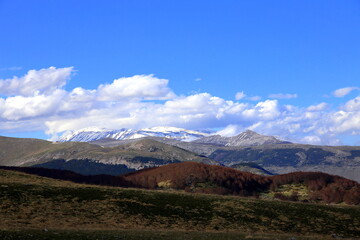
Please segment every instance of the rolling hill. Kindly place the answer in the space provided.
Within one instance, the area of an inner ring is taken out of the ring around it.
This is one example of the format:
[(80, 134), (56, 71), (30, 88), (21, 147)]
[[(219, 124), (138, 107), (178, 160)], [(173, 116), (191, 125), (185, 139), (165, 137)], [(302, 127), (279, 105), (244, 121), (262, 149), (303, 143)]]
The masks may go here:
[[(163, 190), (159, 191), (90, 185), (75, 183), (47, 178), (9, 170), (0, 169), (0, 236), (4, 239), (58, 239), (67, 235), (69, 239), (127, 239), (269, 239), (292, 239), (303, 240), (308, 239), (356, 238), (360, 236), (360, 210), (358, 206), (332, 205), (302, 203), (274, 200), (203, 194), (194, 194), (171, 190)], [(42, 169), (43, 173), (49, 173), (47, 169)], [(142, 173), (154, 171), (149, 169)], [(51, 170), (55, 172), (64, 172), (59, 170)], [(76, 178), (79, 174), (71, 174)], [(109, 177), (117, 181), (117, 177)], [(94, 178), (89, 175), (84, 178)], [(33, 171), (37, 169), (27, 168)], [(182, 164), (172, 164), (177, 166)], [(140, 176), (141, 172), (136, 175)]]
[(189, 161), (202, 162), (212, 164), (219, 164), (215, 161), (175, 146), (169, 145), (149, 139), (142, 139), (138, 141), (125, 144), (115, 147), (104, 147), (90, 143), (74, 142), (56, 143), (34, 139), (28, 139), (0, 137), (0, 165), (9, 166), (35, 166), (70, 170), (85, 174), (112, 174), (116, 175), (127, 172), (149, 167), (153, 167), (176, 162)]
[(269, 171), (276, 174), (280, 174), (298, 171), (319, 171), (331, 174), (339, 175), (360, 182), (360, 146), (324, 146), (293, 144), (276, 144), (274, 145), (269, 145), (246, 147), (220, 147), (207, 156), (208, 157), (226, 166), (242, 163), (255, 163)]
[(319, 172), (298, 172), (281, 175), (269, 176), (264, 176), (240, 171), (226, 167), (193, 162), (181, 162), (158, 167), (145, 169), (119, 176), (101, 175), (85, 176), (68, 171), (53, 169), (38, 168), (0, 167), (1, 169), (14, 170), (62, 180), (68, 180), (79, 183), (83, 183), (114, 186), (143, 188), (146, 189), (165, 189), (182, 190), (193, 193), (204, 193), (240, 196), (268, 199), (274, 199), (318, 203), (340, 203), (354, 205), (360, 204), (360, 183), (340, 177)]
[(230, 195), (249, 196), (261, 198), (269, 198), (269, 197), (296, 201), (313, 202), (360, 204), (360, 183), (340, 177), (319, 172), (297, 172), (280, 175), (268, 176), (263, 176), (246, 172), (242, 172), (231, 168), (192, 162), (182, 162), (149, 169), (144, 169), (136, 172), (123, 175), (122, 178), (136, 187), (151, 189), (161, 188), (170, 189), (181, 189), (188, 192), (221, 194)]

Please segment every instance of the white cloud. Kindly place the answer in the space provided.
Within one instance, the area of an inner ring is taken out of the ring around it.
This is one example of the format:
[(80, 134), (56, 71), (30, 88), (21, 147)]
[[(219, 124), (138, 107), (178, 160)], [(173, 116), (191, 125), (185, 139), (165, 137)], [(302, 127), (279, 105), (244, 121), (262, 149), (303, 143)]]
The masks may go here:
[(270, 93), (269, 98), (278, 99), (291, 99), (296, 98), (299, 96), (296, 94), (287, 94), (280, 93), (276, 94), (271, 94)]
[(201, 81), (203, 79), (201, 78), (196, 78), (195, 81)]
[(10, 97), (4, 100), (0, 101), (0, 118), (7, 120), (17, 120), (30, 118), (44, 116), (49, 116), (57, 112), (61, 106), (59, 103), (66, 93), (62, 90), (58, 89), (59, 90), (55, 90), (53, 94), (49, 96), (41, 95), (37, 95), (29, 97), (20, 96)]
[(328, 104), (324, 102), (321, 103), (316, 105), (312, 105), (307, 108), (307, 111), (320, 111), (325, 110), (328, 106)]
[(125, 98), (142, 98), (148, 100), (163, 100), (173, 98), (175, 95), (170, 89), (167, 85), (169, 80), (156, 78), (152, 75), (136, 75), (132, 77), (125, 77), (114, 80), (113, 83), (109, 84), (100, 85), (97, 90), (98, 94), (100, 100), (105, 101), (115, 101), (122, 100)]
[(262, 97), (260, 96), (254, 96), (246, 98), (251, 101), (257, 101), (261, 100)]
[(312, 136), (306, 136), (301, 139), (301, 142), (305, 142), (304, 143), (317, 145), (322, 144), (321, 138), (319, 136), (315, 136), (311, 135)]
[(220, 135), (224, 137), (229, 137), (237, 135), (243, 131), (244, 129), (241, 127), (237, 125), (231, 124), (227, 126), (223, 129), (215, 133), (215, 134)]
[(242, 90), (241, 92), (237, 92), (235, 95), (235, 99), (238, 100), (242, 99), (246, 97), (246, 95)]
[(360, 96), (357, 97), (347, 102), (344, 107), (346, 111), (350, 111), (351, 112), (356, 111), (360, 111)]
[(341, 88), (336, 90), (333, 92), (333, 96), (338, 97), (338, 98), (343, 97), (347, 95), (351, 92), (355, 90), (360, 90), (360, 88), (358, 87), (344, 87), (346, 88)]
[(353, 135), (360, 135), (360, 112), (352, 112), (338, 111), (332, 115), (330, 120), (334, 123), (330, 126), (329, 131), (330, 131), (336, 134), (340, 134), (347, 133)]
[(0, 79), (0, 95), (11, 96), (19, 95), (22, 96), (31, 96), (37, 94), (49, 94), (55, 90), (64, 86), (69, 79), (73, 71), (73, 67), (61, 68), (49, 67), (51, 68), (36, 70), (32, 70), (28, 71), (26, 75), (20, 78), (16, 77), (9, 79), (4, 80)]
[[(277, 99), (268, 99), (255, 103), (242, 103), (221, 98), (208, 93), (196, 93), (186, 96), (177, 96), (168, 86), (168, 80), (156, 78), (152, 75), (139, 75), (116, 79), (112, 83), (101, 85), (95, 89), (86, 89), (78, 87), (66, 92), (63, 88), (74, 69), (70, 68), (57, 69), (52, 67), (48, 69), (33, 70), (24, 76), (19, 78), (15, 77), (10, 80), (1, 80), (2, 92), (10, 95), (0, 98), (0, 131), (10, 131), (42, 130), (55, 137), (65, 131), (94, 126), (117, 129), (122, 127), (139, 128), (163, 125), (181, 127), (192, 129), (207, 128), (225, 128), (218, 132), (225, 136), (235, 135), (245, 129), (251, 129), (267, 135), (274, 135), (290, 141), (317, 144), (339, 144), (339, 134), (360, 134), (360, 96), (350, 100), (337, 110), (332, 110), (327, 102), (305, 107), (300, 107), (292, 105), (281, 105)], [(24, 89), (16, 89), (15, 85), (24, 87)]]
[(265, 100), (265, 101), (257, 103), (255, 107), (244, 110), (243, 114), (246, 118), (250, 119), (254, 119), (269, 120), (273, 119), (280, 115), (280, 112), (278, 108), (278, 101), (276, 100)]

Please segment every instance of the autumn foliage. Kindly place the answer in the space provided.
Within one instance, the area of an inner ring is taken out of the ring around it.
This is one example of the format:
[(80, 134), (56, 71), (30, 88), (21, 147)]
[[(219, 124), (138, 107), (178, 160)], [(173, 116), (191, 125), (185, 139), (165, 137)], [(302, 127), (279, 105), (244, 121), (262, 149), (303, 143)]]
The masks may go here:
[[(142, 188), (154, 189), (158, 188), (159, 183), (170, 180), (172, 189), (183, 189), (190, 192), (225, 194), (244, 196), (253, 196), (257, 197), (261, 192), (268, 191), (274, 191), (283, 185), (294, 184), (302, 184), (306, 186), (309, 191), (309, 201), (332, 203), (339, 203), (344, 202), (348, 204), (360, 204), (360, 184), (354, 181), (346, 179), (341, 177), (319, 172), (297, 172), (286, 174), (267, 177), (246, 172), (242, 172), (228, 167), (209, 165), (191, 162), (184, 162), (164, 166), (156, 168), (146, 169), (122, 176), (127, 182), (131, 182), (134, 186)], [(274, 196), (282, 200), (298, 201), (298, 197), (295, 193), (290, 196)], [(203, 187), (196, 188), (200, 185)]]
[[(79, 183), (106, 185), (110, 186), (135, 187), (149, 189), (173, 189), (184, 190), (188, 192), (217, 194), (259, 197), (260, 194), (266, 192), (275, 192), (284, 185), (299, 184), (306, 186), (309, 196), (306, 200), (311, 202), (342, 203), (356, 205), (360, 204), (360, 183), (340, 177), (319, 172), (298, 172), (268, 177), (240, 171), (226, 167), (193, 162), (182, 162), (159, 167), (146, 169), (120, 176), (99, 175), (91, 176), (85, 176), (68, 171), (51, 169), (37, 168), (1, 167), (0, 168), (19, 171), (62, 180), (68, 180)], [(296, 192), (288, 196), (277, 193), (273, 197), (283, 200), (298, 201), (299, 197)]]
[(311, 200), (318, 201), (322, 201), (328, 203), (339, 203), (344, 202), (348, 204), (352, 204), (356, 205), (360, 204), (360, 184), (354, 181), (338, 176), (331, 175), (319, 172), (295, 172), (293, 173), (273, 176), (269, 177), (272, 182), (270, 186), (270, 190), (274, 190), (282, 185), (287, 184), (303, 184), (307, 187), (311, 194)]

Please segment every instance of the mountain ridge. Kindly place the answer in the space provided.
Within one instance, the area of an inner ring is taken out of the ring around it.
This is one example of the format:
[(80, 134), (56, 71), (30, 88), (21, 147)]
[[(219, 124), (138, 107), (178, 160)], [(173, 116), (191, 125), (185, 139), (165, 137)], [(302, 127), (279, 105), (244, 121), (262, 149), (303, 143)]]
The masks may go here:
[(142, 138), (161, 138), (181, 141), (219, 146), (237, 147), (238, 146), (253, 146), (275, 144), (291, 144), (291, 142), (280, 140), (272, 136), (261, 135), (251, 130), (247, 130), (237, 135), (229, 137), (218, 135), (212, 135), (207, 132), (203, 132), (173, 127), (159, 127), (145, 128), (137, 130), (124, 128), (117, 130), (112, 130), (103, 128), (91, 127), (82, 129), (69, 133), (64, 134), (60, 137), (59, 142), (72, 142), (76, 141), (81, 142), (92, 142), (104, 139), (125, 140), (130, 140)]
[(82, 129), (72, 132), (63, 134), (58, 141), (61, 142), (75, 141), (82, 142), (89, 142), (98, 140), (108, 138), (119, 140), (123, 140), (136, 139), (144, 137), (162, 137), (185, 141), (189, 141), (194, 140), (198, 138), (204, 137), (209, 135), (208, 133), (180, 128), (172, 127), (159, 127), (145, 128), (137, 130), (131, 129), (123, 128), (116, 130), (107, 129), (103, 128), (91, 127)]
[(251, 130), (247, 130), (235, 136), (229, 137), (224, 137), (220, 135), (213, 135), (195, 140), (192, 142), (198, 143), (215, 145), (220, 146), (236, 147), (239, 146), (256, 146), (260, 145), (281, 144), (291, 144), (291, 142), (285, 141), (280, 140), (272, 136), (268, 136), (259, 134)]
[(125, 166), (129, 169), (137, 170), (139, 169), (153, 167), (171, 163), (185, 161), (194, 161), (205, 162), (211, 164), (219, 164), (215, 161), (181, 148), (163, 143), (150, 139), (142, 139), (138, 141), (131, 142), (114, 147), (106, 147), (84, 142), (60, 142), (56, 143), (43, 140), (31, 139), (0, 137), (0, 165), (7, 166), (31, 166), (35, 165), (42, 166), (59, 166), (59, 163), (65, 163), (62, 167), (69, 166), (70, 162), (74, 166), (84, 166), (85, 161), (91, 161), (91, 165), (104, 166), (100, 164), (117, 167)]

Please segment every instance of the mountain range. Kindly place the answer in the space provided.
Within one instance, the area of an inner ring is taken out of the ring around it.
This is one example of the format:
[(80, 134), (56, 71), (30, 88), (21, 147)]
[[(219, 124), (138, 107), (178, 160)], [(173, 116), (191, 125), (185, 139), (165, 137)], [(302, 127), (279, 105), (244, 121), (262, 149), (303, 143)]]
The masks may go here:
[(161, 137), (179, 140), (184, 141), (189, 141), (204, 137), (209, 135), (209, 133), (205, 132), (196, 131), (173, 127), (160, 127), (146, 128), (138, 130), (130, 129), (123, 128), (118, 130), (111, 130), (103, 128), (92, 127), (86, 128), (76, 131), (68, 132), (61, 136), (59, 140), (61, 142), (66, 142), (70, 141), (77, 142), (88, 142), (95, 141), (101, 139), (108, 138), (112, 139), (121, 140), (136, 139), (146, 137)]
[[(170, 127), (158, 127), (149, 129), (135, 130), (109, 130), (90, 128), (77, 131), (63, 136), (60, 142), (52, 142), (35, 139), (25, 139), (0, 137), (0, 165), (11, 166), (32, 166), (70, 170), (86, 175), (103, 174), (118, 175), (146, 168), (187, 161), (192, 161), (210, 164), (227, 166), (247, 171), (266, 175), (287, 173), (298, 171), (318, 171), (342, 176), (353, 180), (360, 181), (360, 146), (322, 146), (298, 144), (280, 140), (271, 136), (265, 136), (249, 130), (232, 137), (225, 137), (202, 132)], [(113, 136), (121, 139), (109, 138)]]
[[(103, 147), (99, 145), (83, 142), (52, 142), (36, 139), (24, 139), (18, 138), (0, 137), (0, 165), (7, 166), (32, 166), (71, 170), (83, 174), (112, 174), (117, 175), (131, 171), (173, 163), (185, 161), (201, 162), (211, 164), (218, 164), (217, 162), (208, 158), (178, 147), (166, 144), (150, 139), (139, 139), (136, 141), (128, 142), (115, 147)], [(105, 169), (100, 172), (99, 169)]]
[(246, 130), (246, 131), (241, 133), (238, 135), (230, 137), (225, 137), (218, 135), (213, 135), (197, 139), (192, 142), (196, 143), (207, 144), (213, 145), (224, 146), (238, 147), (236, 146), (257, 146), (261, 145), (280, 144), (289, 144), (292, 142), (284, 141), (280, 140), (272, 136), (268, 136), (262, 135), (250, 130)]

